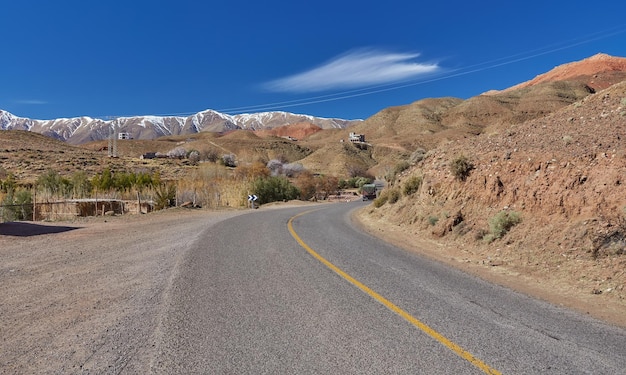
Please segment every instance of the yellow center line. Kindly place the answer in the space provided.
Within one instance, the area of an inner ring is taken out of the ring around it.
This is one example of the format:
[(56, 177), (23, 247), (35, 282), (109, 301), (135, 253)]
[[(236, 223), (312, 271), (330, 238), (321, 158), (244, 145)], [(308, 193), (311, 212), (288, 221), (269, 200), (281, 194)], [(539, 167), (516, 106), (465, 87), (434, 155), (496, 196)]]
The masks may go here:
[(302, 247), (311, 255), (330, 269), (355, 286), (412, 324), (419, 329), (439, 342), (459, 356), (467, 361), (487, 374), (501, 374), (500, 372), (492, 368), (461, 347), (416, 318), (411, 315), (359, 281), (354, 278), (317, 253), (302, 240), (295, 231), (293, 227), (293, 221), (298, 217), (311, 212), (312, 211), (306, 211), (290, 218), (288, 222), (288, 228), (291, 234)]

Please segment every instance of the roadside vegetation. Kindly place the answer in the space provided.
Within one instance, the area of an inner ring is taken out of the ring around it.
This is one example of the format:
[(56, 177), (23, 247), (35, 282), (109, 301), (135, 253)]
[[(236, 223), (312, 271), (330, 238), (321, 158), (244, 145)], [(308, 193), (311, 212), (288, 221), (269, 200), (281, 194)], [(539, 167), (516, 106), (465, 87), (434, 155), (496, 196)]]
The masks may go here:
[(483, 239), (485, 242), (490, 243), (497, 239), (501, 238), (513, 227), (521, 222), (521, 217), (519, 213), (514, 211), (508, 211), (504, 210), (499, 212), (494, 216), (489, 219), (489, 232), (484, 235)]
[[(33, 203), (52, 202), (80, 199), (98, 199), (137, 200), (150, 203), (156, 210), (183, 204), (188, 206), (213, 208), (226, 207), (246, 207), (248, 195), (257, 195), (259, 204), (297, 199), (304, 200), (324, 200), (344, 189), (357, 188), (373, 180), (368, 176), (351, 176), (342, 180), (334, 176), (316, 175), (308, 171), (300, 163), (289, 163), (285, 160), (273, 159), (267, 162), (258, 161), (239, 166), (234, 155), (228, 154), (214, 158), (212, 162), (200, 162), (180, 178), (164, 180), (158, 170), (138, 169), (134, 171), (116, 170), (106, 166), (101, 172), (90, 175), (84, 171), (77, 171), (70, 175), (64, 175), (53, 169), (49, 169), (37, 177), (35, 181), (18, 181), (13, 174), (5, 170), (0, 170), (0, 221), (31, 220), (33, 216)], [(186, 153), (193, 157), (196, 153)]]

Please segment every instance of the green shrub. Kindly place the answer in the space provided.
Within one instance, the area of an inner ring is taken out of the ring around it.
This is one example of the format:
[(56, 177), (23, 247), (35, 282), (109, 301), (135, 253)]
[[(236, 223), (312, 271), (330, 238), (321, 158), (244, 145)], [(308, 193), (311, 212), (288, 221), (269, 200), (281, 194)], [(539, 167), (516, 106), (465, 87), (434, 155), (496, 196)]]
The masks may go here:
[(339, 180), (338, 185), (339, 189), (352, 188), (360, 188), (364, 185), (372, 182), (372, 179), (367, 177), (359, 176), (361, 177), (352, 177), (347, 180)]
[(428, 219), (429, 224), (432, 226), (436, 225), (439, 219), (438, 217), (434, 216), (429, 216)]
[(404, 195), (409, 196), (417, 192), (421, 186), (422, 182), (422, 176), (411, 176), (405, 183), (403, 187), (403, 191)]
[(252, 191), (258, 196), (258, 203), (261, 204), (278, 201), (297, 199), (300, 195), (300, 191), (293, 185), (290, 182), (286, 177), (280, 176), (272, 176), (268, 177), (261, 177), (256, 179), (253, 183)]
[(474, 165), (463, 155), (461, 155), (450, 162), (449, 168), (451, 172), (455, 178), (461, 181), (465, 181), (469, 175), (472, 169), (474, 169)]
[(503, 237), (512, 227), (521, 222), (521, 218), (518, 212), (512, 211), (501, 211), (493, 217), (489, 219), (489, 227), (490, 231), (484, 238), (486, 242), (491, 242), (496, 239)]

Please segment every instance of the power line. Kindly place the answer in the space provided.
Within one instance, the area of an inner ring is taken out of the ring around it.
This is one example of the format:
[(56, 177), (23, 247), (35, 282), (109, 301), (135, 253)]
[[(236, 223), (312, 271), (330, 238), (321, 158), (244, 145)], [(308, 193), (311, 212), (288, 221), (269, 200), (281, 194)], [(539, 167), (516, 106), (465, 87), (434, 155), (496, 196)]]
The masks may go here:
[[(314, 96), (298, 99), (254, 105), (218, 109), (214, 111), (231, 115), (249, 112), (268, 111), (303, 106), (347, 99), (401, 89), (424, 84), (471, 74), (504, 66), (532, 59), (541, 56), (553, 53), (621, 34), (626, 32), (626, 25), (620, 25), (615, 27), (576, 38), (564, 42), (556, 43), (532, 50), (456, 69), (445, 70), (441, 75), (398, 83), (379, 84), (357, 89), (343, 91), (337, 93)], [(164, 117), (190, 116), (199, 112), (186, 112), (152, 115)]]

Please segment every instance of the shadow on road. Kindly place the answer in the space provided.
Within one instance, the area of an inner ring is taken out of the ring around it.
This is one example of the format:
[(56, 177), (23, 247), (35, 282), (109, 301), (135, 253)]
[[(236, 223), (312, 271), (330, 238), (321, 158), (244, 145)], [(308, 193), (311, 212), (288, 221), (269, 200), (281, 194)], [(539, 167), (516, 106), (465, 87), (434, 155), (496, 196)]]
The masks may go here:
[(0, 235), (15, 236), (24, 237), (65, 232), (81, 228), (79, 227), (59, 226), (35, 224), (22, 222), (7, 222), (3, 223), (0, 223)]

